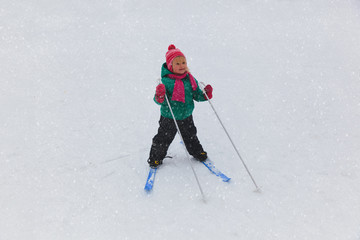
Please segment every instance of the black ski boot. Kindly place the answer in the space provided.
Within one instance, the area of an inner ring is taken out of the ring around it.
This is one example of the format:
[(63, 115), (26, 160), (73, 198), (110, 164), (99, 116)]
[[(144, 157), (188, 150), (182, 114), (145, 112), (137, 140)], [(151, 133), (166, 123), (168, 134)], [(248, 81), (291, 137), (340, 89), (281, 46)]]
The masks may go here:
[(203, 162), (208, 158), (207, 154), (208, 153), (204, 151), (198, 154), (199, 155), (194, 155), (194, 158), (199, 161), (202, 162)]
[(150, 167), (152, 168), (156, 168), (162, 164), (163, 162), (163, 160), (154, 160), (148, 159), (147, 161)]

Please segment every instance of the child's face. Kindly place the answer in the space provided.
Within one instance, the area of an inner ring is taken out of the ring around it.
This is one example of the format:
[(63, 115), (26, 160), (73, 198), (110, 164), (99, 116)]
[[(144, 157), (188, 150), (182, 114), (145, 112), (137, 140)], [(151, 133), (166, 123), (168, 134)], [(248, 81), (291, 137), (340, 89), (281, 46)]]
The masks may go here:
[(176, 57), (173, 61), (172, 65), (173, 71), (176, 74), (183, 74), (188, 71), (186, 59), (184, 57), (180, 56), (181, 57)]

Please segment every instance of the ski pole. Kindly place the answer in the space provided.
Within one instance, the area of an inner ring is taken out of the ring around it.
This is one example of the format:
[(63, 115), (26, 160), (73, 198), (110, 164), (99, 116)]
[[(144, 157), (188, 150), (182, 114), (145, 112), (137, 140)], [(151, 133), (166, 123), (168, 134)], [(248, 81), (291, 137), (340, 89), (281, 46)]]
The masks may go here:
[[(241, 156), (233, 141), (230, 136), (230, 135), (226, 129), (219, 116), (213, 105), (208, 96), (205, 90), (203, 88), (203, 91), (207, 98), (210, 105), (219, 121), (221, 125), (229, 139), (238, 156), (243, 164), (246, 170), (250, 177), (256, 188), (255, 190), (256, 192), (260, 192), (261, 190), (256, 183), (245, 162)], [(201, 83), (205, 88), (205, 85), (202, 81)]]
[[(175, 117), (170, 104), (169, 100), (167, 96), (167, 94), (165, 94), (165, 98), (169, 107), (170, 111), (174, 121), (175, 125), (177, 129), (177, 131), (181, 139), (181, 141), (185, 144), (183, 144), (185, 151), (187, 155), (188, 161), (190, 165), (195, 178), (201, 194), (203, 202), (206, 202), (205, 196), (204, 194), (201, 186), (197, 175), (193, 167), (193, 165), (191, 162), (190, 156), (186, 148), (185, 143), (184, 141)], [(161, 83), (161, 79), (157, 79), (159, 80), (159, 83)]]

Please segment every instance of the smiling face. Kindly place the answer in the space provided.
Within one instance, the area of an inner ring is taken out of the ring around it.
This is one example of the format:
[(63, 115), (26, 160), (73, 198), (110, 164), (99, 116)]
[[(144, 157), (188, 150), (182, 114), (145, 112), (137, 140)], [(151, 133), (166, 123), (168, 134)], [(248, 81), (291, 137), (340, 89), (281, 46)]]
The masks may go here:
[(177, 57), (173, 60), (172, 65), (173, 72), (176, 74), (183, 74), (187, 72), (188, 70), (187, 63), (185, 57), (180, 56), (178, 57)]

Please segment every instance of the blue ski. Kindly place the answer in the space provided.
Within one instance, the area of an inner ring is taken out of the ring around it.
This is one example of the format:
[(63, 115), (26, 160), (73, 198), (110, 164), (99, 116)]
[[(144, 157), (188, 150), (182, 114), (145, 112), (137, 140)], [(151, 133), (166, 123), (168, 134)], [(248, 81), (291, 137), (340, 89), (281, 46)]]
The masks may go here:
[(150, 168), (147, 180), (145, 185), (144, 190), (148, 192), (152, 190), (155, 178), (157, 168)]
[(225, 174), (223, 174), (219, 169), (218, 170), (215, 166), (213, 162), (213, 160), (212, 162), (209, 158), (207, 159), (203, 162), (202, 163), (214, 174), (222, 179), (222, 181), (227, 182), (232, 178), (227, 177)]

